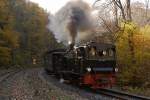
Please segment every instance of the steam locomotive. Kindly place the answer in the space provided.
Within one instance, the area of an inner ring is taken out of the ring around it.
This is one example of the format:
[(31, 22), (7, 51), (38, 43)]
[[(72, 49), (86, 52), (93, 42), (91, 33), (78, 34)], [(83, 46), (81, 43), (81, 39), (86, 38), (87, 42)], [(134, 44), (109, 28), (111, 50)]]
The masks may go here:
[(60, 49), (52, 50), (46, 53), (45, 56), (45, 68), (46, 72), (53, 74), (59, 78), (61, 82), (67, 82), (76, 83), (84, 86), (88, 86), (95, 89), (100, 88), (111, 87), (115, 85), (116, 81), (116, 73), (118, 70), (116, 67), (116, 54), (115, 45), (111, 44), (103, 43), (92, 42), (94, 41), (84, 44), (75, 46), (71, 44), (69, 48), (70, 49)]

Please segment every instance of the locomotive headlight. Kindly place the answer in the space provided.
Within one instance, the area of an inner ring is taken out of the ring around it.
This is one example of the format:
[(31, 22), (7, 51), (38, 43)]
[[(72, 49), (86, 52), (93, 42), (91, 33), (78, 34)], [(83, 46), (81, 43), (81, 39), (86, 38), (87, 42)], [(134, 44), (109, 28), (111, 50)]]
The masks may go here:
[(74, 49), (77, 49), (79, 47), (75, 46), (74, 45)]
[(89, 67), (85, 69), (89, 72), (91, 72), (91, 68)]
[(118, 72), (118, 68), (115, 68), (115, 72)]
[(85, 44), (84, 48), (88, 47), (86, 46)]
[(68, 41), (68, 44), (71, 45), (73, 43), (70, 41)]

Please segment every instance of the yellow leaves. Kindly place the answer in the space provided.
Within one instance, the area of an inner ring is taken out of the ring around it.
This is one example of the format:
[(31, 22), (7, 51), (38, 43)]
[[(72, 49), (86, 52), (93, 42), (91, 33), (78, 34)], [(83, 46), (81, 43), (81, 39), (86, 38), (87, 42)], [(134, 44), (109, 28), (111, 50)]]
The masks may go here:
[(135, 34), (139, 34), (139, 30), (137, 25), (135, 23), (131, 22), (124, 22), (126, 23), (121, 23), (121, 27), (123, 31), (124, 30), (123, 36), (124, 38), (128, 38), (128, 35), (133, 34), (134, 35)]
[(7, 30), (2, 31), (1, 34), (0, 40), (1, 38), (0, 43), (0, 64), (3, 65), (9, 65), (11, 61), (11, 57), (12, 49), (18, 47), (18, 38), (15, 32), (12, 31), (7, 29)]
[(4, 31), (3, 32), (3, 38), (9, 47), (15, 48), (19, 46), (18, 42), (18, 38), (17, 33), (12, 31), (13, 30), (6, 30)]
[(0, 56), (4, 56), (9, 57), (9, 52), (11, 51), (10, 48), (6, 47), (0, 47)]
[[(137, 26), (133, 23), (122, 23), (122, 28), (124, 28), (124, 32), (119, 39), (116, 44), (117, 48), (117, 57), (121, 68), (121, 72), (119, 76), (119, 78), (122, 83), (123, 84), (134, 85), (134, 84), (142, 86), (146, 81), (149, 82), (147, 78), (150, 77), (150, 74), (141, 74), (144, 73), (149, 73), (149, 70), (146, 70), (149, 68), (150, 64), (149, 65), (150, 55), (150, 25), (147, 25), (143, 27)], [(129, 61), (132, 59), (129, 53), (128, 36), (128, 35), (132, 33), (133, 38), (132, 36), (133, 45), (135, 49), (134, 48), (136, 62), (137, 63), (133, 64)]]
[(145, 38), (150, 39), (150, 25), (147, 25), (143, 27), (142, 26), (141, 31)]
[(10, 52), (11, 51), (10, 48), (4, 47), (2, 47), (0, 46), (0, 64), (5, 65), (6, 65), (10, 63), (10, 57), (11, 59)]
[[(29, 2), (24, 1), (26, 0), (0, 0), (0, 68), (5, 61), (6, 61), (6, 63), (14, 64), (18, 64), (26, 66), (27, 63), (25, 62), (30, 62), (27, 64), (31, 64), (30, 63), (31, 56), (35, 56), (38, 57), (38, 60), (42, 60), (41, 56), (47, 49), (52, 48), (58, 46), (58, 44), (55, 39), (53, 35), (48, 30), (46, 27), (48, 23), (48, 14), (41, 8), (36, 4)], [(20, 47), (18, 47), (19, 45), (20, 43)]]

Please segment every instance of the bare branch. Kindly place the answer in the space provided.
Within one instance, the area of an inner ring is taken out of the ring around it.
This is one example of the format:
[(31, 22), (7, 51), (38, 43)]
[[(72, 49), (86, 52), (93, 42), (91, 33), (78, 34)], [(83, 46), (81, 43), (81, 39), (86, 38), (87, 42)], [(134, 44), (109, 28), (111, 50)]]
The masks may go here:
[(102, 0), (97, 0), (93, 3), (92, 7), (94, 7), (97, 2), (101, 1)]
[(147, 20), (147, 16), (149, 15), (147, 15), (149, 7), (149, 4), (150, 0), (145, 0), (146, 11), (145, 16)]
[(103, 23), (106, 27), (106, 28), (110, 33), (114, 33), (113, 32), (110, 28), (105, 20), (100, 16), (99, 17), (103, 22)]

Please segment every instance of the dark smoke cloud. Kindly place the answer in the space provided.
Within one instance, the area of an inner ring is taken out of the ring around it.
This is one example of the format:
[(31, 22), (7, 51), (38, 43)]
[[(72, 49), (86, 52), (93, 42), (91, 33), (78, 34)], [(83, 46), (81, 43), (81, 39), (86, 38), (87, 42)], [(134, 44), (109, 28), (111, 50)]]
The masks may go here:
[(51, 20), (49, 26), (50, 30), (52, 30), (55, 35), (56, 39), (59, 41), (66, 43), (69, 41), (73, 42), (74, 43), (83, 39), (85, 39), (88, 37), (86, 36), (91, 36), (91, 30), (93, 30), (94, 26), (94, 20), (92, 16), (92, 8), (86, 3), (81, 0), (76, 0), (78, 1), (73, 1), (69, 2), (52, 17), (51, 15), (50, 20)]

